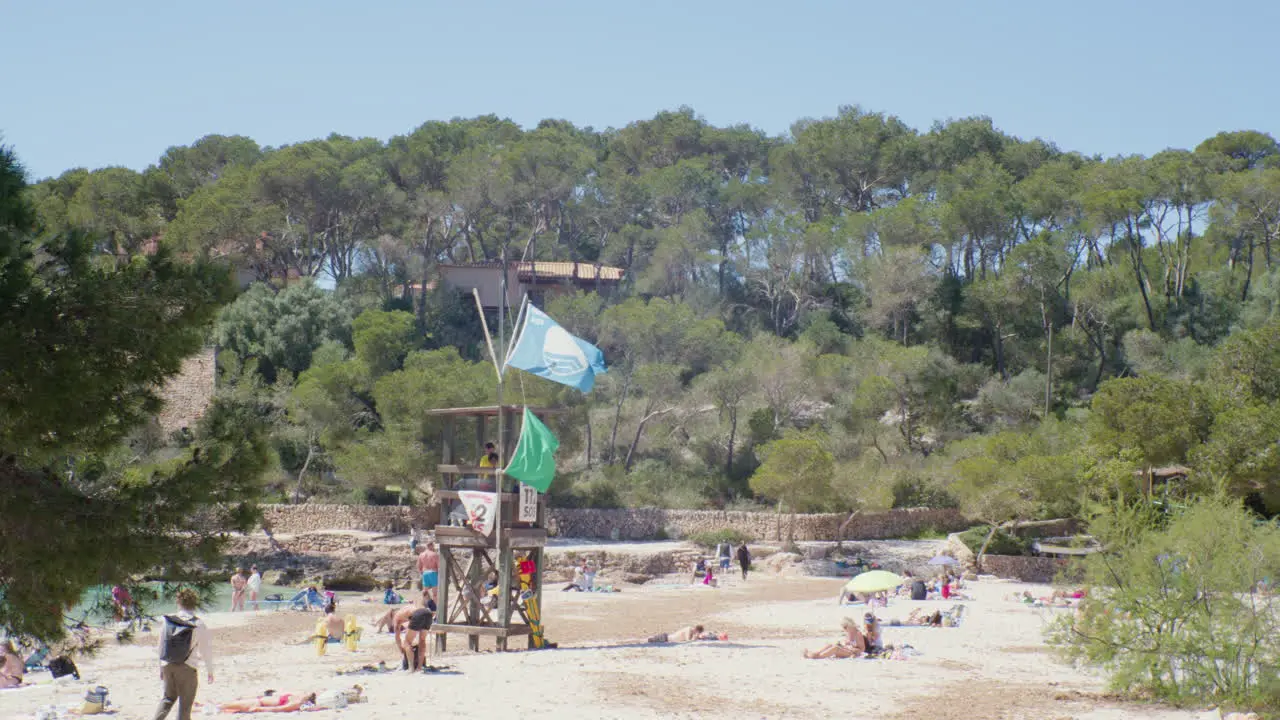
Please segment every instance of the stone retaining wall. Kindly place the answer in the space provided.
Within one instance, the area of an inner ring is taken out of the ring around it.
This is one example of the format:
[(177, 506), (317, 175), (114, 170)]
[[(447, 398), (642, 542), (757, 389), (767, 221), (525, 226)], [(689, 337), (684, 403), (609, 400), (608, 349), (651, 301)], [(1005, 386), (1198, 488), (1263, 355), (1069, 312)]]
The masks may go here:
[[(995, 575), (1002, 578), (1015, 579), (1023, 582), (1042, 583), (1052, 583), (1061, 571), (1071, 567), (1071, 560), (1064, 558), (994, 555), (989, 554), (982, 557), (983, 573)], [(1068, 573), (1069, 578), (1074, 573)]]
[[(630, 540), (652, 540), (666, 538), (686, 538), (699, 533), (727, 529), (737, 530), (752, 540), (778, 540), (787, 537), (791, 516), (772, 513), (645, 509), (622, 510), (574, 509), (551, 508), (549, 529), (553, 534), (564, 537)], [(389, 533), (405, 533), (414, 525), (426, 528), (428, 515), (425, 507), (326, 505), (308, 503), (300, 505), (268, 505), (263, 507), (264, 520), (273, 533), (295, 535), (322, 531), (349, 530)], [(845, 540), (876, 539), (910, 536), (926, 530), (950, 532), (967, 528), (970, 524), (958, 511), (950, 509), (899, 509), (857, 516), (845, 530)], [(795, 520), (795, 540), (836, 540), (840, 525), (847, 516), (835, 513), (796, 515)]]
[[(551, 509), (550, 529), (558, 535), (567, 537), (630, 540), (647, 540), (663, 538), (686, 538), (701, 533), (733, 528), (755, 541), (784, 539), (788, 536), (791, 516), (772, 513), (647, 509), (625, 510)], [(948, 532), (966, 528), (970, 525), (956, 510), (901, 509), (857, 516), (845, 530), (845, 539), (877, 539), (915, 535), (925, 530)], [(799, 541), (836, 540), (846, 513), (795, 515), (795, 539)]]
[(324, 531), (349, 530), (388, 533), (407, 533), (413, 524), (423, 527), (427, 524), (427, 508), (419, 506), (376, 506), (306, 504), (297, 505), (266, 505), (262, 507), (264, 523), (273, 533), (294, 535)]

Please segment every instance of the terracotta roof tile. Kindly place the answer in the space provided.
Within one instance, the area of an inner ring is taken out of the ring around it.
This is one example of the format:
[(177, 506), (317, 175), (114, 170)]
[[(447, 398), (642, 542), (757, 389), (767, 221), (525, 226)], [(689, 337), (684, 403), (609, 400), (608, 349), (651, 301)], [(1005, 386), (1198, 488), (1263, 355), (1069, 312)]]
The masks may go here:
[(521, 262), (517, 264), (518, 274), (522, 280), (534, 277), (553, 279), (566, 279), (597, 280), (617, 282), (622, 280), (624, 271), (617, 267), (577, 262), (551, 262), (537, 261), (535, 262)]
[[(580, 262), (540, 261), (517, 261), (510, 264), (517, 270), (518, 278), (523, 281), (535, 278), (549, 280), (571, 280), (575, 279), (587, 281), (620, 282), (623, 278), (625, 271), (619, 267)], [(443, 264), (439, 267), (474, 268), (500, 268), (502, 263), (489, 261), (480, 263)]]

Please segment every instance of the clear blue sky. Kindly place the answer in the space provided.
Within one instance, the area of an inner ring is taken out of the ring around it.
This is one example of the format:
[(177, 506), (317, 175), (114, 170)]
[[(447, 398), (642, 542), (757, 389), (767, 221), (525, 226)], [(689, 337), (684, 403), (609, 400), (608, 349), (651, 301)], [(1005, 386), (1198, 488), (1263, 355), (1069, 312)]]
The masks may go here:
[(549, 116), (603, 129), (650, 117), (658, 111), (688, 104), (714, 124), (745, 123), (779, 134), (799, 117), (831, 115), (843, 103), (889, 112), (922, 130), (938, 119), (985, 114), (1012, 135), (1047, 138), (1065, 149), (1110, 155), (1191, 146), (1219, 131), (1250, 128), (1280, 135), (1280, 100), (1273, 74), (1280, 65), (1280, 1), (1169, 1), (913, 0), (909, 2), (708, 0), (626, 2), (231, 0), (204, 2), (140, 0), (0, 0), (0, 131), (37, 179), (77, 166), (147, 166), (167, 148), (213, 133), (249, 135), (264, 145), (278, 145), (337, 133), (386, 139), (430, 120), (495, 113), (529, 126)]

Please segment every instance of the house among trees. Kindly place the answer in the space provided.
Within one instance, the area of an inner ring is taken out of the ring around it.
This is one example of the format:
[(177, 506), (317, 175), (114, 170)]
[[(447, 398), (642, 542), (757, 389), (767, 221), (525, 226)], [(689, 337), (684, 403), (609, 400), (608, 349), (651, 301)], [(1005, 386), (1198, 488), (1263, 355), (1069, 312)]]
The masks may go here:
[(1135, 471), (1134, 475), (1138, 478), (1140, 490), (1144, 496), (1153, 500), (1158, 494), (1162, 497), (1167, 497), (1171, 492), (1177, 494), (1180, 485), (1184, 484), (1191, 472), (1189, 468), (1179, 465), (1173, 465), (1164, 467), (1150, 467), (1144, 470)]
[[(508, 262), (507, 303), (510, 308), (518, 308), (526, 292), (534, 304), (542, 306), (551, 298), (559, 294), (580, 290), (606, 296), (610, 294), (620, 285), (624, 275), (623, 268), (582, 262), (532, 261)], [(447, 288), (470, 296), (473, 289), (478, 290), (482, 305), (487, 309), (497, 309), (502, 295), (502, 264), (495, 262), (462, 264), (442, 264), (437, 267), (439, 281)]]

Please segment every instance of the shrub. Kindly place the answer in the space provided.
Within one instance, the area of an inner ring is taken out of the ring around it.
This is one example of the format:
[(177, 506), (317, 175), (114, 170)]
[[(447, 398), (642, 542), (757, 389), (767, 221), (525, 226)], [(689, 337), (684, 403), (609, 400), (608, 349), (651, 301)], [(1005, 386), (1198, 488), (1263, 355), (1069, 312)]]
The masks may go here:
[[(1032, 544), (1028, 540), (1015, 536), (1003, 529), (998, 529), (986, 551), (987, 554), (1006, 555), (1025, 555), (1030, 553)], [(959, 539), (973, 552), (977, 554), (981, 548), (991, 528), (989, 525), (981, 525), (969, 529), (959, 534)]]
[(723, 528), (718, 530), (696, 533), (688, 537), (688, 541), (700, 546), (713, 549), (721, 543), (729, 543), (733, 545), (737, 545), (750, 539), (747, 535), (738, 530), (731, 528)]
[(892, 491), (894, 497), (893, 508), (904, 508), (925, 507), (938, 509), (949, 508), (955, 508), (959, 506), (958, 500), (937, 482), (914, 474), (904, 474), (894, 480)]
[(1280, 709), (1280, 618), (1274, 594), (1261, 591), (1261, 585), (1280, 577), (1280, 530), (1271, 524), (1261, 524), (1236, 502), (1211, 497), (1197, 501), (1161, 522), (1150, 506), (1116, 507), (1096, 518), (1089, 529), (1108, 549), (1085, 560), (1085, 577), (1096, 589), (1083, 601), (1078, 615), (1061, 617), (1050, 629), (1050, 640), (1061, 646), (1070, 659), (1107, 670), (1114, 689), (1143, 692), (1164, 700), (1223, 704), (1258, 709)]
[(914, 533), (904, 537), (903, 539), (918, 540), (939, 540), (947, 538), (947, 533), (931, 525), (920, 528)]

